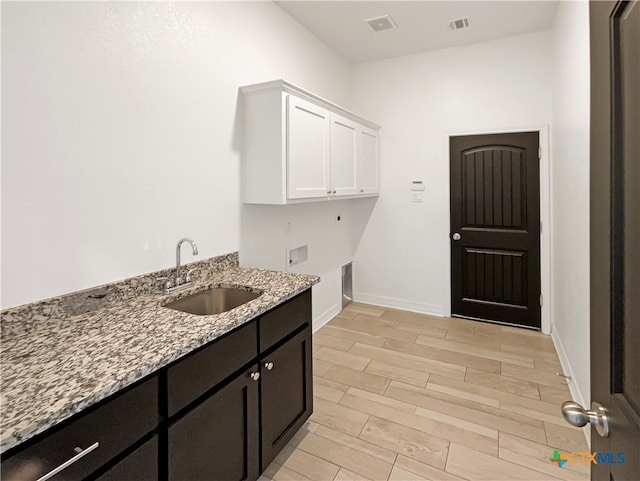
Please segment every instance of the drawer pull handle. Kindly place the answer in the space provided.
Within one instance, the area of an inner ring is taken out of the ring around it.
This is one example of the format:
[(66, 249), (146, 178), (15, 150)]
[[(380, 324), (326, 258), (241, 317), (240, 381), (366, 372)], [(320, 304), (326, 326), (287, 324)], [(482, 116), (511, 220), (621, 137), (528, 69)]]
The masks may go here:
[(273, 362), (266, 362), (264, 366), (265, 366), (266, 369), (270, 371), (272, 370), (274, 366)]
[(260, 373), (258, 372), (254, 372), (250, 374), (250, 376), (253, 381), (257, 381), (260, 377)]
[[(81, 451), (73, 457), (68, 460), (38, 479), (37, 481), (46, 481), (76, 462), (85, 456), (99, 447), (99, 442), (97, 442)], [(77, 452), (78, 447), (73, 450)]]

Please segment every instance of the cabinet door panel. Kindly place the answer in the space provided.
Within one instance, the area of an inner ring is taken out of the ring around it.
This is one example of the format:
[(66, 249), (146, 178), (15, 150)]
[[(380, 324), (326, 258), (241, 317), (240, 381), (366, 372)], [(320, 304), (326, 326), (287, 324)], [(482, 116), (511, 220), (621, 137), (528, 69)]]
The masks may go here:
[(330, 129), (329, 112), (315, 105), (289, 95), (288, 100), (287, 141), (288, 199), (326, 197), (329, 189)]
[(332, 191), (332, 195), (338, 196), (343, 195), (353, 195), (359, 193), (357, 182), (357, 144), (358, 140), (357, 131), (357, 127), (355, 123), (343, 117), (333, 114), (331, 117), (331, 144), (330, 175), (330, 186)]
[(259, 465), (258, 382), (252, 380), (250, 374), (257, 371), (256, 365), (200, 404), (168, 429), (168, 463), (169, 481), (236, 481), (257, 479)]
[(359, 181), (361, 193), (378, 193), (379, 188), (378, 181), (378, 133), (372, 129), (361, 128), (358, 133), (359, 139)]
[[(262, 362), (261, 393), (262, 407), (262, 470), (266, 469), (278, 453), (312, 413), (312, 365), (311, 326), (307, 328), (270, 354), (263, 357)], [(269, 371), (266, 367), (269, 362), (274, 366)]]

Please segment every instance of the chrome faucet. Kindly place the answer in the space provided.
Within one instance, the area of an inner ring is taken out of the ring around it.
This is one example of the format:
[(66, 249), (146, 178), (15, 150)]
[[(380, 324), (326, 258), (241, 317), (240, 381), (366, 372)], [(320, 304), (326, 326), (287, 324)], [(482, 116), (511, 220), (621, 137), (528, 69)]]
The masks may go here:
[(174, 285), (176, 287), (183, 283), (180, 274), (181, 260), (180, 255), (181, 257), (181, 247), (183, 242), (187, 242), (191, 245), (192, 249), (192, 253), (194, 256), (198, 254), (198, 249), (196, 243), (192, 240), (188, 238), (183, 238), (178, 241), (176, 249), (176, 269)]

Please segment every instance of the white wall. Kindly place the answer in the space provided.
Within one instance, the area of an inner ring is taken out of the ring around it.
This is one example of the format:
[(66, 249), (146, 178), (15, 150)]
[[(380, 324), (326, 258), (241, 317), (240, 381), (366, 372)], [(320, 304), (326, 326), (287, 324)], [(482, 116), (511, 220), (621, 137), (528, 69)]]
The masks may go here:
[[(321, 276), (321, 283), (314, 287), (313, 311), (314, 329), (319, 328), (341, 310), (341, 266), (352, 261), (363, 230), (376, 199), (367, 198), (355, 200), (347, 200), (278, 206), (256, 205), (244, 205), (242, 209), (241, 263), (258, 267), (317, 275)], [(308, 246), (308, 261), (289, 268), (287, 260), (287, 249), (293, 249), (304, 245)]]
[[(240, 125), (236, 122), (237, 87), (282, 77), (343, 105), (348, 99), (350, 69), (346, 62), (271, 2), (139, 3), (94, 2), (52, 3), (15, 2), (2, 4), (2, 307), (9, 307), (174, 265), (176, 241), (185, 235), (194, 238), (203, 258), (240, 249), (239, 152)], [(350, 245), (350, 235), (333, 232), (333, 238), (313, 244), (316, 254), (327, 248)], [(315, 289), (321, 292), (336, 291), (335, 279), (328, 277)], [(266, 214), (265, 221), (282, 218), (277, 210)], [(304, 211), (291, 212), (291, 219), (305, 219)], [(334, 207), (316, 208), (325, 217)], [(317, 271), (325, 272), (320, 259)]]
[[(440, 315), (450, 311), (449, 216), (449, 170), (448, 135), (452, 133), (478, 132), (537, 127), (549, 124), (551, 119), (551, 32), (540, 32), (469, 46), (442, 50), (355, 65), (353, 74), (352, 108), (363, 116), (372, 118), (381, 124), (382, 193), (363, 235), (354, 266), (355, 297), (359, 300)], [(410, 180), (425, 180), (424, 203), (411, 203)]]
[(589, 50), (589, 12), (588, 1), (574, 2), (560, 2), (553, 30), (554, 58), (552, 144), (552, 165), (553, 225), (552, 234), (553, 256), (553, 323), (552, 330), (555, 343), (565, 370), (573, 379), (570, 386), (574, 399), (586, 406), (590, 404), (589, 244), (589, 123), (590, 119)]

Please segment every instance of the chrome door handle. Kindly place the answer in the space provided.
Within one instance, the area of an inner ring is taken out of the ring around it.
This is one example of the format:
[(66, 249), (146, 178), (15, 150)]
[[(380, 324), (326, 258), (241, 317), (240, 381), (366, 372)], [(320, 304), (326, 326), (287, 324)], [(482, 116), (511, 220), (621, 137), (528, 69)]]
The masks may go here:
[(274, 366), (273, 362), (266, 362), (264, 365), (267, 370), (272, 370)]
[[(73, 464), (99, 447), (99, 442), (97, 442), (81, 451), (76, 455), (52, 470), (38, 479), (37, 481), (45, 481), (51, 478), (68, 467)], [(75, 448), (76, 452), (80, 448)]]
[(459, 241), (461, 239), (461, 235), (459, 233), (455, 233), (452, 235), (452, 239), (455, 241)]
[(579, 404), (572, 401), (567, 401), (562, 404), (562, 414), (565, 420), (570, 424), (577, 427), (582, 427), (589, 423), (594, 425), (597, 433), (602, 437), (608, 437), (610, 430), (610, 422), (607, 411), (602, 405), (594, 401), (591, 406), (593, 410), (587, 411)]
[(254, 372), (250, 374), (251, 379), (254, 381), (258, 381), (260, 377), (260, 373), (258, 372)]

